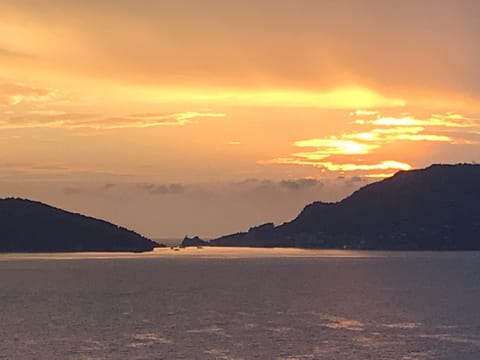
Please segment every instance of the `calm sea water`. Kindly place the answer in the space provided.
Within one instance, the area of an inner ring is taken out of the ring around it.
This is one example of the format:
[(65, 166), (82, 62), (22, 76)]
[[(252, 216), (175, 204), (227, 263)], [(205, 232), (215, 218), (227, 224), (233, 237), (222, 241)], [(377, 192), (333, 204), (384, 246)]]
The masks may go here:
[(260, 249), (206, 249), (162, 250), (149, 254), (100, 254), (0, 255), (0, 359), (295, 359), (480, 359), (480, 253), (430, 253), (319, 251)]

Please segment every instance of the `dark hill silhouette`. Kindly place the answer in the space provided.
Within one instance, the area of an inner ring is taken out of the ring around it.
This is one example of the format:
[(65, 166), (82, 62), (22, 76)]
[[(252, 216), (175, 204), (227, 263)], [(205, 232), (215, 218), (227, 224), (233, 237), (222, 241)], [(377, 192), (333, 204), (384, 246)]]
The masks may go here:
[(292, 221), (276, 227), (271, 226), (252, 228), (247, 232), (224, 236), (210, 241), (211, 246), (240, 246), (328, 248), (375, 249), (435, 250), (480, 250), (480, 165), (466, 164), (456, 165), (433, 165), (425, 169), (399, 172), (390, 178), (365, 186), (340, 202), (334, 203), (316, 202), (306, 206), (300, 214)]
[(202, 246), (209, 245), (209, 242), (202, 240), (197, 236), (190, 238), (187, 236), (186, 235), (181, 244), (182, 248), (183, 247)]
[(0, 199), (0, 252), (63, 252), (86, 251), (152, 251), (158, 244), (134, 232), (107, 222), (78, 214), (71, 213), (39, 202), (14, 198)]

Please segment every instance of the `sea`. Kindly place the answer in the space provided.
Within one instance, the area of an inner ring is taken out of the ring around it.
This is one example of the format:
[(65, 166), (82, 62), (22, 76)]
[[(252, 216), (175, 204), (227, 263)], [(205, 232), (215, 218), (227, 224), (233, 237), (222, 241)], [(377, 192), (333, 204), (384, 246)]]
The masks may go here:
[(0, 254), (0, 359), (13, 360), (92, 359), (333, 359), (480, 359), (480, 252), (384, 252), (281, 249), (205, 248), (162, 248), (150, 253)]

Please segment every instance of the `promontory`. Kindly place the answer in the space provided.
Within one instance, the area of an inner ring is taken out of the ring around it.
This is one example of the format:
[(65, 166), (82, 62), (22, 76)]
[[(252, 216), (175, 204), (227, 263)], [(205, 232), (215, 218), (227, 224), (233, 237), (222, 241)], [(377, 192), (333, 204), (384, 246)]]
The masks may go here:
[(39, 202), (16, 198), (0, 199), (0, 252), (70, 252), (93, 251), (119, 251), (140, 252), (153, 250), (158, 244), (132, 231), (107, 222), (90, 217), (65, 211)]

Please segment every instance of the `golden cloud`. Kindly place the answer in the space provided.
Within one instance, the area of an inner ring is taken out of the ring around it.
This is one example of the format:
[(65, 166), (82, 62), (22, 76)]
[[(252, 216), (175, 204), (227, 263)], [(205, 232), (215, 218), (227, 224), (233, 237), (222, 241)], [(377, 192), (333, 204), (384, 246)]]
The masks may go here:
[[(478, 96), (479, 84), (472, 79), (477, 72), (479, 56), (476, 26), (480, 5), (474, 1), (451, 1), (439, 6), (430, 6), (424, 2), (401, 2), (393, 13), (388, 2), (373, 1), (358, 7), (355, 0), (344, 2), (332, 4), (321, 1), (305, 1), (299, 6), (288, 1), (276, 1), (272, 12), (272, 1), (214, 2), (209, 7), (198, 1), (181, 2), (147, 1), (140, 6), (133, 0), (118, 1), (114, 9), (105, 2), (79, 1), (63, 1), (61, 7), (52, 6), (49, 0), (0, 2), (0, 34), (9, 34), (0, 38), (0, 47), (12, 52), (33, 54), (42, 60), (19, 68), (19, 75), (26, 67), (42, 75), (60, 74), (134, 84), (180, 86), (198, 86), (207, 85), (238, 89), (266, 87), (288, 89), (310, 89), (323, 90), (348, 84), (367, 83), (380, 92), (391, 91), (397, 94), (414, 94), (416, 89), (448, 90)], [(427, 10), (432, 18), (449, 20), (434, 22), (425, 27), (424, 15)], [(448, 39), (438, 35), (444, 32), (449, 33)], [(374, 13), (390, 15), (372, 18)], [(390, 54), (386, 58), (377, 54)], [(293, 12), (300, 16), (289, 16)]]
[(325, 138), (305, 140), (295, 142), (295, 146), (300, 147), (312, 147), (318, 149), (313, 153), (316, 155), (323, 155), (327, 156), (335, 154), (346, 154), (355, 155), (368, 154), (372, 150), (379, 147), (378, 145), (374, 144), (363, 143), (351, 140), (344, 140), (345, 136), (338, 139), (339, 138), (334, 137), (330, 138)]
[(163, 126), (182, 126), (187, 124), (196, 118), (219, 117), (225, 117), (224, 113), (200, 112), (183, 112), (168, 114), (156, 114), (152, 113), (146, 114), (137, 114), (115, 117), (108, 117), (104, 118), (93, 115), (85, 114), (71, 114), (59, 112), (41, 111), (33, 111), (23, 116), (16, 116), (5, 119), (0, 119), (0, 129), (21, 129), (50, 128), (90, 130), (109, 130), (118, 129), (145, 128)]
[[(364, 175), (368, 177), (385, 177), (391, 174), (390, 170), (410, 170), (411, 165), (403, 161), (394, 160), (372, 161), (368, 159), (374, 154), (377, 159), (381, 154), (381, 148), (387, 144), (409, 142), (428, 142), (452, 144), (473, 144), (472, 140), (467, 139), (468, 135), (475, 134), (480, 128), (480, 122), (476, 119), (452, 112), (444, 114), (434, 114), (424, 119), (418, 119), (410, 115), (403, 115), (399, 117), (382, 117), (378, 111), (360, 110), (349, 113), (351, 117), (370, 117), (370, 119), (357, 119), (354, 123), (368, 130), (347, 133), (337, 136), (301, 140), (294, 142), (295, 147), (312, 149), (310, 151), (296, 152), (288, 156), (260, 162), (262, 164), (272, 164), (310, 166), (330, 171), (343, 172), (353, 171), (372, 172)], [(334, 157), (339, 155), (351, 159), (351, 162), (339, 161), (334, 161)], [(446, 135), (440, 131), (452, 128), (457, 129), (457, 133)]]
[(395, 117), (379, 117), (379, 119), (367, 121), (367, 123), (380, 126), (420, 126), (456, 128), (466, 128), (478, 126), (478, 122), (471, 118), (453, 113), (448, 113), (444, 115), (434, 114), (429, 119), (416, 119), (411, 116), (406, 116), (397, 118)]
[(21, 84), (5, 82), (0, 84), (0, 107), (5, 106), (9, 106), (18, 104), (21, 102), (26, 100), (31, 101), (40, 101), (44, 99), (53, 95), (54, 90), (50, 89), (34, 87)]

